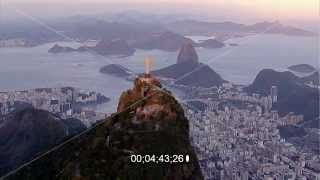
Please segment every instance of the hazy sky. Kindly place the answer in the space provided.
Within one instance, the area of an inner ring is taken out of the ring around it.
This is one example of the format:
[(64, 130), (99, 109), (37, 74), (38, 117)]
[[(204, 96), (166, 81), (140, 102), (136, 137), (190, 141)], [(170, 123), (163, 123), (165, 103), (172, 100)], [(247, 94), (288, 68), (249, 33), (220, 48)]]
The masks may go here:
[(137, 10), (159, 13), (189, 13), (198, 14), (216, 20), (231, 20), (246, 22), (251, 22), (263, 20), (279, 20), (284, 22), (301, 23), (316, 22), (319, 18), (319, 8), (320, 10), (319, 0), (1, 0), (2, 2), (2, 11), (9, 11), (8, 5), (19, 8), (32, 13), (44, 16), (55, 15), (71, 15), (80, 14), (99, 13), (107, 11), (114, 11)]

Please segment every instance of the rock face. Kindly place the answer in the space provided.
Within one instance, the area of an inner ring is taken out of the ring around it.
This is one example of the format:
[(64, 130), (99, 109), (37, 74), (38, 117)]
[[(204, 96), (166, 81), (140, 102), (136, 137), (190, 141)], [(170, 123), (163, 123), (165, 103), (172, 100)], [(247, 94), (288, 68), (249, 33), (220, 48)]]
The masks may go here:
[(177, 60), (177, 64), (182, 63), (193, 63), (198, 64), (198, 60), (199, 58), (197, 53), (195, 49), (191, 43), (186, 43), (188, 44), (183, 45), (179, 53)]
[(174, 64), (170, 66), (154, 71), (151, 73), (157, 76), (162, 77), (174, 79), (176, 79), (183, 76), (184, 75), (190, 72), (199, 66), (199, 64), (191, 63), (182, 63), (178, 64)]
[(175, 79), (177, 84), (189, 86), (202, 87), (206, 87), (206, 88), (214, 86), (220, 86), (226, 81), (222, 79), (220, 75), (218, 74), (208, 66), (198, 62), (198, 56), (192, 44), (188, 43), (182, 47), (180, 51), (177, 59), (177, 63), (172, 65), (152, 72), (155, 75), (161, 77)]
[[(148, 171), (145, 172), (146, 175), (140, 179), (148, 179), (154, 175), (151, 175), (155, 172), (160, 173), (156, 179), (202, 179), (197, 159), (190, 144), (189, 137), (189, 128), (188, 121), (184, 115), (183, 109), (180, 105), (169, 92), (160, 90), (161, 86), (159, 82), (151, 77), (151, 80), (146, 80), (142, 77), (135, 80), (133, 88), (123, 93), (119, 101), (118, 112), (121, 112), (125, 110), (134, 114), (131, 118), (131, 122), (129, 121), (120, 123), (120, 127), (125, 127), (134, 132), (141, 131), (144, 126), (143, 130), (149, 132), (147, 136), (137, 134), (133, 133), (132, 139), (129, 144), (141, 153), (154, 154), (189, 154), (193, 159), (191, 164), (171, 165), (167, 164), (162, 167), (150, 165), (154, 172)], [(147, 100), (132, 106), (136, 101), (147, 96)], [(117, 133), (116, 129), (113, 133)]]
[(226, 81), (222, 79), (222, 77), (207, 65), (203, 64), (199, 64), (197, 68), (190, 71), (192, 73), (188, 73), (182, 77), (178, 77), (180, 78), (176, 81), (176, 84), (179, 84), (187, 86), (200, 87), (209, 88), (214, 86), (218, 87), (222, 85)]
[[(203, 180), (197, 158), (189, 141), (189, 128), (188, 121), (184, 115), (183, 109), (175, 99), (169, 92), (160, 90), (161, 86), (157, 80), (149, 76), (141, 76), (134, 81), (134, 87), (124, 92), (120, 98), (118, 108), (118, 113), (103, 121), (90, 131), (73, 140), (69, 143), (47, 155), (46, 157), (35, 162), (28, 167), (11, 176), (9, 179), (44, 179), (51, 179), (47, 177), (57, 179), (130, 179), (134, 180), (139, 179), (168, 180), (174, 179), (185, 180)], [(164, 163), (161, 156), (168, 154), (172, 158), (174, 154), (189, 155), (191, 162), (173, 163)], [(152, 158), (145, 159), (148, 163), (131, 162), (131, 155), (148, 155)]]
[(291, 112), (304, 115), (304, 120), (313, 120), (319, 116), (319, 92), (316, 88), (312, 88), (307, 86), (302, 83), (300, 79), (290, 72), (279, 72), (269, 69), (265, 69), (260, 71), (252, 84), (244, 90), (250, 93), (256, 93), (261, 94), (266, 96), (270, 94), (270, 90), (272, 86), (278, 86), (278, 102), (274, 105), (274, 109), (278, 110), (281, 115), (285, 115)]
[(0, 175), (15, 167), (22, 164), (22, 163), (31, 159), (38, 153), (43, 151), (50, 147), (59, 143), (64, 139), (80, 132), (87, 128), (82, 124), (80, 120), (74, 119), (61, 120), (60, 118), (46, 111), (33, 109), (34, 108), (28, 108), (26, 109), (17, 111), (9, 114), (3, 117), (3, 122), (0, 127)]
[(213, 70), (207, 65), (200, 63), (202, 64), (186, 63), (181, 63), (179, 64), (175, 64), (165, 68), (153, 72), (151, 73), (157, 76), (174, 79), (176, 80), (176, 84), (194, 87), (202, 87), (207, 88), (215, 86), (220, 86), (226, 81), (222, 79), (222, 77)]
[(295, 65), (288, 67), (288, 69), (295, 72), (306, 73), (311, 73), (315, 71), (316, 69), (312, 66), (308, 64), (298, 64), (300, 65)]

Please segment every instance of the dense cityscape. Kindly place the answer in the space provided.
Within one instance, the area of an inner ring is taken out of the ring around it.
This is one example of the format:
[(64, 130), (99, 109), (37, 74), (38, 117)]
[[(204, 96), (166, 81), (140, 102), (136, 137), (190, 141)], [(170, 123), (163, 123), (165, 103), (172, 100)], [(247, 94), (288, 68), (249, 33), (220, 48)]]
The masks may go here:
[(5, 115), (16, 110), (22, 109), (28, 107), (32, 107), (38, 109), (45, 110), (58, 115), (63, 119), (70, 118), (75, 118), (80, 120), (87, 126), (89, 126), (98, 120), (103, 119), (106, 115), (102, 113), (95, 112), (94, 106), (100, 104), (107, 102), (109, 99), (101, 94), (96, 92), (83, 90), (71, 87), (62, 87), (60, 88), (39, 88), (30, 90), (7, 92), (0, 92), (0, 116)]
[[(309, 148), (297, 147), (281, 138), (278, 127), (291, 125), (298, 126), (298, 123), (303, 121), (303, 115), (296, 115), (292, 112), (281, 118), (276, 110), (272, 110), (272, 104), (277, 102), (277, 86), (272, 87), (270, 96), (264, 97), (254, 94), (251, 96), (241, 91), (241, 87), (235, 87), (230, 84), (226, 84), (221, 88), (191, 88), (187, 97), (193, 98), (184, 101), (183, 105), (187, 116), (190, 121), (190, 136), (197, 153), (203, 173), (206, 179), (234, 179), (234, 180), (247, 179), (319, 179), (319, 153), (313, 151)], [(319, 135), (319, 129), (309, 129), (315, 132)], [(197, 101), (202, 103), (193, 104), (192, 101)]]

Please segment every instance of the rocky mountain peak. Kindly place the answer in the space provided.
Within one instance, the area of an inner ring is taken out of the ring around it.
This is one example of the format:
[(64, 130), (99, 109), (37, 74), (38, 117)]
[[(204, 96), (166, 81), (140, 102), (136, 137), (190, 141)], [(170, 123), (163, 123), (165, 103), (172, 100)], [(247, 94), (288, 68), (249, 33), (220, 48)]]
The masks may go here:
[(188, 43), (184, 44), (180, 50), (177, 61), (177, 64), (182, 63), (193, 63), (197, 64), (199, 63), (198, 60), (199, 58), (197, 53), (194, 47), (191, 43)]
[(117, 111), (119, 112), (123, 111), (126, 107), (130, 106), (132, 100), (136, 100), (137, 99), (146, 97), (156, 93), (161, 87), (161, 86), (160, 82), (150, 75), (149, 75), (144, 74), (139, 77), (135, 79), (134, 83), (133, 88), (126, 91), (122, 93), (122, 95), (120, 98)]

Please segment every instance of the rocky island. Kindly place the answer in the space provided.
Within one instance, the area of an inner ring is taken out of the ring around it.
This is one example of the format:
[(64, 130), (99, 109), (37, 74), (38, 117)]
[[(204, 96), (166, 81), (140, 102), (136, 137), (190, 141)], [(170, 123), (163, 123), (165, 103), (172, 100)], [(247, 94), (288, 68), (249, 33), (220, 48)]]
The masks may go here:
[(74, 52), (79, 50), (70, 47), (60, 46), (59, 44), (55, 44), (55, 45), (47, 51), (50, 53), (57, 54), (57, 53), (61, 53)]
[(118, 39), (118, 40), (109, 41), (103, 40), (101, 41), (94, 47), (91, 49), (93, 50), (99, 54), (104, 56), (115, 55), (119, 55), (130, 56), (134, 54), (135, 53), (135, 49), (130, 46), (129, 45), (125, 40)]
[(205, 40), (195, 45), (198, 47), (201, 47), (209, 49), (212, 49), (221, 48), (225, 46), (225, 44), (215, 39), (207, 39), (209, 40)]
[(120, 65), (116, 64), (110, 64), (106, 66), (105, 66), (100, 69), (100, 72), (104, 74), (107, 74), (119, 77), (128, 77), (132, 74), (130, 70)]
[(133, 47), (140, 49), (151, 50), (156, 49), (165, 51), (169, 51), (173, 52), (179, 50), (182, 45), (188, 42), (191, 43), (195, 43), (190, 39), (184, 37), (184, 36), (174, 33), (167, 31), (169, 32), (166, 32), (154, 34), (147, 36), (143, 39), (136, 41), (133, 45)]

